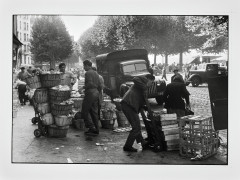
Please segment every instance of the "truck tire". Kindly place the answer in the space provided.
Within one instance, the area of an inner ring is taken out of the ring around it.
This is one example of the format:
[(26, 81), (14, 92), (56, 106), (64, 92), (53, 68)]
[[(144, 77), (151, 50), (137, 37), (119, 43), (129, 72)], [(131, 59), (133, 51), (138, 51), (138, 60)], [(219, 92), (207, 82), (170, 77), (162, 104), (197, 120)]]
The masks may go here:
[(200, 83), (200, 78), (198, 77), (193, 77), (192, 79), (192, 83), (191, 83), (193, 87), (198, 87)]
[(158, 96), (155, 98), (157, 103), (158, 103), (158, 105), (162, 106), (164, 101), (163, 98), (163, 96)]

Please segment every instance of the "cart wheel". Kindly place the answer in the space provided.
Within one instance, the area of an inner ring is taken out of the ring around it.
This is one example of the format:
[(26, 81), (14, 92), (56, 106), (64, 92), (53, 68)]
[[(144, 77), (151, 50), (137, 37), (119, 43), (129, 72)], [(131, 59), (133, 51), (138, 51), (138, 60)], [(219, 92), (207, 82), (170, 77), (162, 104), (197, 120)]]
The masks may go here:
[(35, 129), (34, 132), (35, 137), (39, 138), (41, 135), (41, 131), (39, 129)]
[(32, 121), (33, 124), (36, 124), (38, 121), (38, 117), (33, 117), (31, 121)]

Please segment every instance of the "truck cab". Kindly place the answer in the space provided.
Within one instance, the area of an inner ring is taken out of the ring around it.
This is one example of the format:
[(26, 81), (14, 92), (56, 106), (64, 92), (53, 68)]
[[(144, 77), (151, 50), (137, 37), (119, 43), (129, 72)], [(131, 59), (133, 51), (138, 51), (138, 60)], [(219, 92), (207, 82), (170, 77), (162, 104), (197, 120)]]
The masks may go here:
[(213, 63), (205, 63), (203, 64), (199, 64), (197, 68), (198, 69), (190, 69), (188, 73), (185, 78), (186, 84), (187, 85), (189, 85), (191, 83), (193, 87), (198, 87), (200, 84), (207, 83), (208, 79), (208, 78), (225, 75), (227, 74), (227, 69), (219, 66), (219, 64)]
[[(149, 65), (148, 54), (145, 49), (133, 49), (127, 50), (117, 51), (105, 54), (99, 55), (96, 58), (97, 72), (104, 78), (104, 82), (107, 90), (106, 92), (112, 99), (118, 97), (122, 97), (133, 84), (133, 78), (139, 76), (144, 76), (150, 74), (149, 69)], [(162, 95), (166, 87), (165, 81), (155, 79), (152, 85), (148, 91), (148, 98), (156, 98), (158, 104), (162, 105), (163, 101)]]

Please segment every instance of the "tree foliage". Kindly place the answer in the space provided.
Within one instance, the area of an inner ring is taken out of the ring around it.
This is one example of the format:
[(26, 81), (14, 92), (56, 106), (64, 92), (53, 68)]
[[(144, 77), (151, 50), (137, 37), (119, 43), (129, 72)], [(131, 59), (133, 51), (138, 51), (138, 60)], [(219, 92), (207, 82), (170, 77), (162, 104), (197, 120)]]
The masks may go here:
[[(192, 49), (220, 51), (226, 46), (225, 42), (226, 32), (226, 25), (227, 19), (218, 17), (186, 16), (100, 16), (92, 27), (87, 30), (79, 39), (79, 43), (81, 47), (81, 53), (83, 58), (88, 58), (93, 59), (96, 55), (113, 51), (135, 48), (142, 48), (147, 49), (150, 54), (154, 54), (155, 60), (157, 55), (161, 55), (166, 57), (166, 64), (168, 55), (180, 54), (180, 65), (182, 62), (182, 54)], [(214, 42), (215, 42), (215, 46), (209, 46)]]
[(51, 67), (55, 68), (55, 63), (61, 61), (71, 55), (72, 51), (72, 41), (70, 36), (66, 29), (65, 25), (64, 24), (59, 16), (43, 16), (40, 18), (36, 19), (33, 25), (32, 30), (32, 37), (30, 41), (31, 43), (31, 52), (34, 56), (35, 58), (35, 62), (49, 62)]
[(186, 23), (186, 27), (190, 30), (195, 33), (195, 35), (199, 37), (204, 36), (208, 36), (208, 37), (204, 44), (202, 48), (203, 51), (208, 52), (212, 52), (216, 53), (221, 52), (228, 49), (228, 16), (188, 16), (187, 19)]

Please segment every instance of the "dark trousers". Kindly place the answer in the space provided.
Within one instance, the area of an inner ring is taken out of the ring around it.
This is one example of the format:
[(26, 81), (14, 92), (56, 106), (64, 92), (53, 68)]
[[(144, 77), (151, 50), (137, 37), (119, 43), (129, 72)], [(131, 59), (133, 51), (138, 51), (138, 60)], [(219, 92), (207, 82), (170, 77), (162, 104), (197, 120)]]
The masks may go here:
[(18, 86), (18, 90), (19, 98), (21, 104), (25, 104), (27, 100), (27, 96), (25, 95), (26, 91), (26, 85), (21, 84)]
[(143, 138), (141, 132), (141, 128), (140, 121), (138, 113), (136, 113), (132, 107), (125, 103), (122, 103), (121, 105), (123, 113), (124, 113), (127, 118), (129, 122), (132, 127), (132, 129), (129, 134), (129, 135), (125, 144), (125, 147), (132, 147), (132, 144), (133, 146), (135, 140), (139, 143), (143, 141)]
[[(99, 97), (99, 93), (97, 89), (92, 89), (85, 92), (85, 95), (82, 106), (82, 116), (84, 120), (85, 126), (90, 129), (93, 130), (99, 130), (98, 121), (98, 105), (99, 105), (98, 101)], [(89, 116), (90, 113), (90, 118)]]

